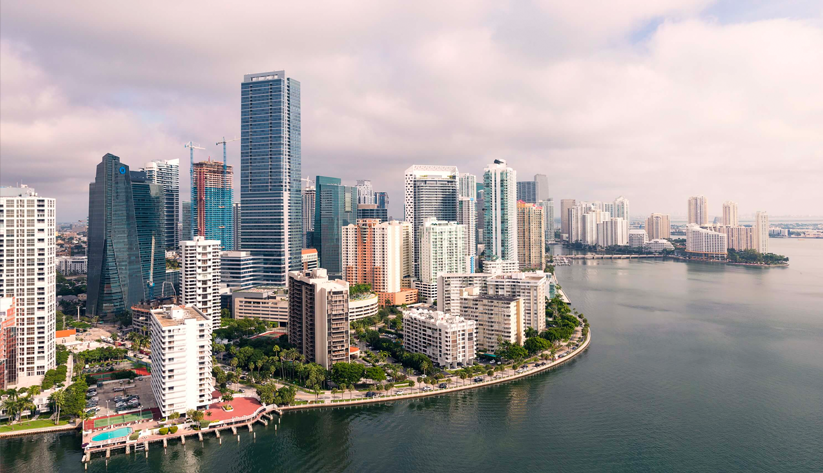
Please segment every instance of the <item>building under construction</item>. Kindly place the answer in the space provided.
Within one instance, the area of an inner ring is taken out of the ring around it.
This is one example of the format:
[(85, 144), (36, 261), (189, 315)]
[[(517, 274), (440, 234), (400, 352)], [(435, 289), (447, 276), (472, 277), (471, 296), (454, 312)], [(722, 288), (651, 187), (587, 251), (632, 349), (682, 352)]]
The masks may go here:
[(195, 235), (203, 236), (209, 240), (219, 240), (221, 244), (221, 251), (234, 250), (234, 237), (232, 211), (233, 191), (232, 187), (233, 175), (232, 167), (210, 160), (193, 164), (192, 213), (194, 224), (193, 231)]

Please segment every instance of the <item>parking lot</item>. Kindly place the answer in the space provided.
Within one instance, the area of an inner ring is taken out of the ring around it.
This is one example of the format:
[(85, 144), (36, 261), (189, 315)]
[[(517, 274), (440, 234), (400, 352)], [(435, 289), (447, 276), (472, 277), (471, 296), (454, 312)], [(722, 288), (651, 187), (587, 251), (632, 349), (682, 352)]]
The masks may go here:
[[(92, 417), (100, 417), (118, 414), (140, 409), (147, 410), (156, 407), (150, 384), (149, 378), (139, 378), (130, 383), (128, 380), (123, 380), (105, 383), (103, 387), (97, 388), (97, 402), (98, 412)], [(126, 396), (139, 395), (139, 402), (135, 406), (130, 406), (126, 409), (117, 410), (115, 398), (119, 396)]]

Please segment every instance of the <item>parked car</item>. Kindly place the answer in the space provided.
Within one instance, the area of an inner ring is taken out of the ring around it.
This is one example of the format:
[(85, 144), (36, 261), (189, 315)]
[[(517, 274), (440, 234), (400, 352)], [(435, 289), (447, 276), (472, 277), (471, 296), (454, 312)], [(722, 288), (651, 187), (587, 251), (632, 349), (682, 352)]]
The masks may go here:
[(424, 386), (422, 389), (424, 392), (431, 391), (434, 389), (430, 386)]
[(124, 391), (124, 388), (122, 387), (115, 387), (113, 390), (113, 392), (120, 392)]
[(368, 398), (372, 398), (378, 395), (377, 394), (377, 393), (372, 391), (368, 391), (365, 396)]
[(405, 391), (403, 390), (397, 390), (396, 393), (397, 395), (401, 395), (405, 394)]
[(448, 387), (447, 383), (440, 383), (438, 386), (439, 388), (444, 389)]
[(239, 393), (245, 393), (245, 389), (241, 389), (243, 388), (239, 389)]
[(483, 380), (483, 378), (478, 376), (473, 379), (474, 382), (482, 382)]

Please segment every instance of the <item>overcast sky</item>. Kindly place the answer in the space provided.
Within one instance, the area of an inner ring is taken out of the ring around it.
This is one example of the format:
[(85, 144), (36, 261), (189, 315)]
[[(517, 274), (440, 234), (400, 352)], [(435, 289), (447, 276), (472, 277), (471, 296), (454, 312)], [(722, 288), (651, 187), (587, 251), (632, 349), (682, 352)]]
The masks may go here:
[[(58, 221), (86, 218), (89, 185), (101, 156), (110, 151), (135, 169), (150, 160), (181, 158), (181, 199), (188, 200), (188, 154), (182, 145), (190, 139), (208, 148), (195, 158), (221, 158), (220, 137), (240, 136), (240, 84), (245, 73), (282, 70), (302, 83), (302, 175), (333, 175), (353, 184), (355, 179), (371, 179), (376, 189), (389, 191), (392, 215), (402, 218), (403, 171), (412, 164), (448, 164), (478, 175), (494, 158), (505, 158), (523, 181), (545, 172), (559, 210), (559, 199), (611, 200), (622, 194), (630, 199), (634, 216), (656, 211), (684, 215), (688, 195), (707, 195), (712, 216), (720, 213), (723, 200), (737, 200), (742, 216), (764, 209), (772, 215), (820, 215), (823, 192), (823, 1), (612, 0), (349, 2), (221, 2), (210, 8), (206, 2), (50, 2), (1, 0), (0, 5), (0, 180), (4, 186), (21, 181), (58, 200)], [(229, 163), (239, 167), (239, 142), (229, 144)]]

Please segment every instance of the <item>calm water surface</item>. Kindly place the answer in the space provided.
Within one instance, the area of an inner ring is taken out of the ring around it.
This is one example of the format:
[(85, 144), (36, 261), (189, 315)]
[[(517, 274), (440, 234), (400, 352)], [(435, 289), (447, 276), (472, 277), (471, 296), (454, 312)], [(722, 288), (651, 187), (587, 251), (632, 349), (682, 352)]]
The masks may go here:
[[(558, 268), (560, 283), (578, 309), (593, 323), (593, 345), (584, 355), (552, 372), (497, 387), (429, 399), (353, 409), (334, 409), (287, 414), (277, 430), (256, 426), (256, 441), (245, 431), (239, 444), (233, 436), (224, 437), (222, 446), (215, 438), (162, 448), (154, 446), (147, 457), (117, 454), (107, 463), (99, 457), (90, 464), (89, 472), (224, 472), (231, 471), (276, 472), (395, 471), (399, 472), (610, 471), (823, 472), (823, 240), (771, 240), (772, 251), (790, 256), (791, 267), (766, 269), (655, 261), (601, 261)], [(10, 440), (0, 442), (0, 472), (83, 471), (77, 435), (63, 434)]]

